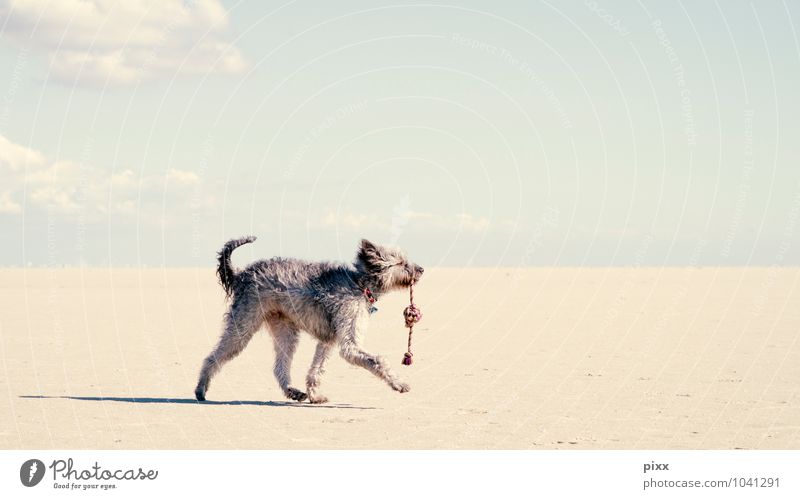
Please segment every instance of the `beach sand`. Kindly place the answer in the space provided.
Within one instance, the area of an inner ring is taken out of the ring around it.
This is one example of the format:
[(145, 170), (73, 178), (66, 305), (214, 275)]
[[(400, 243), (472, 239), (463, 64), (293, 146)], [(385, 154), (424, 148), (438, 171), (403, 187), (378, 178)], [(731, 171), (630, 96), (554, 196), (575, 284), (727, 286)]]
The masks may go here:
[[(401, 314), (409, 296), (402, 291), (381, 299), (366, 338), (366, 350), (385, 355), (413, 389), (399, 395), (368, 373), (333, 356), (321, 390), (332, 402), (322, 406), (286, 402), (272, 375), (272, 344), (267, 333), (258, 333), (248, 348), (213, 380), (206, 403), (197, 403), (192, 396), (200, 364), (217, 339), (226, 302), (210, 269), (1, 269), (0, 276), (0, 448), (163, 449), (727, 449), (800, 449), (800, 268), (545, 268), (429, 269), (414, 294), (425, 315), (414, 334), (415, 364), (409, 367), (399, 365), (407, 342)], [(302, 387), (313, 352), (312, 338), (304, 334), (293, 368), (294, 385)]]

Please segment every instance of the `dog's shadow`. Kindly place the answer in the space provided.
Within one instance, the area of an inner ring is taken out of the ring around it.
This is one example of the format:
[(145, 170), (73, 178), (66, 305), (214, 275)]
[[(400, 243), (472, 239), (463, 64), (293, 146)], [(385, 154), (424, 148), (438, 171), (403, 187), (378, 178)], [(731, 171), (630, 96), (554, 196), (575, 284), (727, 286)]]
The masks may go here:
[(222, 401), (199, 401), (189, 398), (165, 398), (143, 397), (125, 397), (105, 396), (101, 397), (91, 396), (58, 396), (36, 395), (20, 395), (19, 398), (28, 399), (53, 399), (72, 400), (96, 402), (119, 402), (139, 404), (177, 404), (247, 406), (285, 407), (300, 408), (321, 408), (369, 410), (375, 409), (375, 407), (369, 407), (355, 406), (348, 404), (314, 404), (285, 401), (260, 401), (244, 400)]

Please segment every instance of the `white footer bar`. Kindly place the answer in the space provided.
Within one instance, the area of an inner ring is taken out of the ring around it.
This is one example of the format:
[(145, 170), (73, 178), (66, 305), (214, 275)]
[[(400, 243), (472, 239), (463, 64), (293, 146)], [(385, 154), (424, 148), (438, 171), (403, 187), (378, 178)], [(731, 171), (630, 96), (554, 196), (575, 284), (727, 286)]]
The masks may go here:
[(260, 493), (259, 497), (367, 497), (411, 499), (421, 497), (563, 497), (567, 496), (596, 497), (768, 497), (773, 498), (800, 497), (800, 451), (69, 451), (0, 451), (0, 497), (96, 497), (121, 498), (178, 494), (227, 495)]

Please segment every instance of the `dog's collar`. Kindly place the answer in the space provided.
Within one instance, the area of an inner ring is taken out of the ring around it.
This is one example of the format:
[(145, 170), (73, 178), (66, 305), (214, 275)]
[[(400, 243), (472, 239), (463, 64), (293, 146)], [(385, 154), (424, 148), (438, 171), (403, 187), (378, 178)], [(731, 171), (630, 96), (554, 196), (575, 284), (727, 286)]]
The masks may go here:
[(365, 287), (362, 292), (369, 305), (368, 310), (369, 314), (371, 315), (378, 311), (377, 307), (373, 306), (377, 299), (376, 297), (369, 287)]

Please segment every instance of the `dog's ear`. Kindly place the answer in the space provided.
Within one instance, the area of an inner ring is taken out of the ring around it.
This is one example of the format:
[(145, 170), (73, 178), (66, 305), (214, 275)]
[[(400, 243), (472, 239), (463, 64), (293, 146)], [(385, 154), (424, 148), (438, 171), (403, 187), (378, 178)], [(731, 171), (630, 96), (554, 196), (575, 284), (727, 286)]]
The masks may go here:
[(378, 265), (383, 258), (380, 246), (377, 245), (366, 239), (362, 239), (358, 251), (358, 258), (370, 267)]
[(360, 250), (365, 251), (377, 252), (377, 245), (366, 239), (362, 239), (360, 243)]

